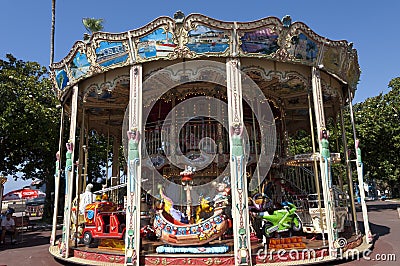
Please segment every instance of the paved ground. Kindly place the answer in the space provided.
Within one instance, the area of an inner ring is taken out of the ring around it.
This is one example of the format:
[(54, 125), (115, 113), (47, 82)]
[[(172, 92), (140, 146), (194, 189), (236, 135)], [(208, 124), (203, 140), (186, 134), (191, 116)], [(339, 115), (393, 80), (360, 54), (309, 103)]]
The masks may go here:
[(9, 266), (38, 266), (45, 265), (49, 266), (58, 265), (67, 265), (57, 261), (52, 257), (48, 251), (49, 244), (51, 232), (51, 228), (41, 228), (39, 227), (34, 229), (27, 232), (20, 233), (18, 237), (18, 244), (14, 245), (10, 244), (8, 238), (6, 244), (0, 247), (0, 266), (6, 265)]
[[(371, 266), (378, 265), (400, 265), (400, 219), (396, 208), (400, 206), (400, 202), (394, 202), (386, 201), (384, 202), (375, 201), (368, 202), (369, 218), (371, 230), (375, 236), (375, 244), (371, 253), (365, 258), (348, 262), (339, 262), (335, 264), (340, 265), (351, 266), (354, 265), (367, 265)], [(38, 266), (69, 265), (64, 262), (55, 260), (48, 251), (49, 244), (49, 240), (51, 232), (50, 228), (37, 228), (19, 235), (19, 244), (15, 245), (8, 244), (0, 247), (0, 266), (6, 265), (9, 266)], [(395, 261), (389, 261), (387, 260), (393, 253), (395, 257)], [(362, 221), (361, 212), (358, 212), (359, 221)], [(377, 256), (381, 258), (386, 257), (386, 260), (378, 260)]]
[[(347, 262), (337, 263), (337, 265), (349, 266), (358, 265), (378, 266), (389, 265), (400, 265), (400, 217), (397, 208), (400, 208), (400, 201), (391, 201), (375, 201), (367, 202), (369, 220), (370, 224), (370, 228), (374, 236), (374, 245), (372, 251), (369, 253), (365, 254), (365, 257), (357, 259)], [(362, 216), (361, 211), (357, 211), (358, 221), (362, 221)], [(359, 224), (362, 226), (362, 222)]]

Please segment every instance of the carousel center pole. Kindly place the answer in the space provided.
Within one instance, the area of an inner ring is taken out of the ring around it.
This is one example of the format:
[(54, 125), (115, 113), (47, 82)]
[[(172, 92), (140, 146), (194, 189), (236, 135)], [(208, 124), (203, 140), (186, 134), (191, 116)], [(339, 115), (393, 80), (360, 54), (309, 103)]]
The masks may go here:
[(194, 173), (194, 168), (193, 170), (190, 166), (186, 166), (184, 171), (179, 174), (182, 176), (181, 181), (185, 191), (186, 191), (187, 206), (186, 213), (188, 221), (190, 222), (191, 218), (191, 207), (192, 203), (191, 196), (191, 191), (193, 183), (193, 181), (192, 177)]

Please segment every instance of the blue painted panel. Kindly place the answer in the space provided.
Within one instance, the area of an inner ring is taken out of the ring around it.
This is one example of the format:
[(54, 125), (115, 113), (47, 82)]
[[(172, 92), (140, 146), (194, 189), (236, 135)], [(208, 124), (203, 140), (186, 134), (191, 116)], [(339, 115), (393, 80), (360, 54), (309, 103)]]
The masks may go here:
[(67, 86), (69, 79), (65, 70), (56, 70), (55, 72), (57, 85), (59, 90), (62, 90)]
[(100, 65), (104, 67), (108, 67), (109, 66), (126, 62), (128, 58), (128, 52), (122, 42), (112, 42), (102, 41), (99, 46), (96, 50), (96, 62)]
[(288, 48), (288, 52), (293, 55), (296, 59), (300, 59), (310, 61), (315, 61), (317, 57), (318, 53), (318, 47), (316, 43), (308, 38), (305, 34), (301, 33), (299, 35), (295, 36), (292, 37), (291, 42), (291, 46), (289, 50)]
[(88, 72), (90, 67), (90, 63), (88, 61), (86, 54), (78, 52), (77, 53), (72, 62), (71, 62), (69, 67), (70, 67), (71, 74), (74, 79), (77, 79), (83, 76)]
[(176, 46), (172, 39), (173, 35), (169, 32), (166, 32), (163, 28), (158, 28), (158, 29), (147, 35), (139, 39), (138, 48), (138, 52), (139, 56), (143, 58), (160, 57), (166, 57), (169, 53), (173, 52), (173, 51)]
[(229, 47), (229, 37), (224, 31), (204, 26), (196, 26), (198, 27), (194, 30), (189, 31), (188, 36), (189, 38), (187, 46), (190, 50), (200, 54), (203, 53), (221, 53), (226, 51)]

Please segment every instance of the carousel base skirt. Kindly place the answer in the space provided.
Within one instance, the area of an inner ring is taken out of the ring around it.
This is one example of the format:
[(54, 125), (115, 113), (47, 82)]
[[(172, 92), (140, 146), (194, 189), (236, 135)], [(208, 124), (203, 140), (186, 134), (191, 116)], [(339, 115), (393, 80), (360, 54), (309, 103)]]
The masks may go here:
[[(252, 247), (252, 265), (295, 265), (316, 264), (345, 259), (356, 259), (361, 258), (364, 253), (371, 248), (372, 244), (367, 244), (364, 237), (358, 236), (348, 240), (347, 243), (335, 257), (330, 255), (327, 247), (312, 248), (308, 247), (304, 249), (273, 250), (271, 249), (265, 250), (260, 243), (259, 247)], [(180, 253), (170, 254), (141, 254), (139, 265), (143, 266), (150, 265), (213, 265), (235, 265), (235, 258), (233, 252), (229, 251), (228, 253), (222, 254), (184, 254)], [(111, 266), (118, 265), (123, 265), (125, 260), (124, 252), (112, 250), (98, 249), (90, 249), (85, 247), (71, 248), (71, 253), (69, 257), (65, 258), (60, 254), (60, 250), (58, 246), (50, 246), (48, 251), (57, 259), (83, 265), (107, 265)]]
[(178, 247), (163, 245), (156, 248), (156, 252), (159, 253), (167, 253), (165, 254), (172, 253), (181, 253), (202, 254), (216, 254), (225, 253), (228, 251), (229, 247), (226, 245), (203, 246), (195, 247)]

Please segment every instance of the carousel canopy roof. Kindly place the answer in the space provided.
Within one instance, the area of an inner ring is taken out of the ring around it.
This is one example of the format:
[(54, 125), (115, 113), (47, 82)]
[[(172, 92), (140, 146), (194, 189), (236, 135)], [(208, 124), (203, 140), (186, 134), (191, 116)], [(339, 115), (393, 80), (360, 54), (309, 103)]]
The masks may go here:
[(81, 81), (104, 72), (134, 64), (159, 60), (192, 59), (204, 59), (208, 57), (226, 57), (253, 58), (309, 66), (315, 66), (325, 71), (355, 90), (360, 74), (357, 53), (346, 40), (333, 41), (317, 34), (302, 22), (292, 22), (290, 17), (286, 16), (281, 20), (275, 17), (270, 17), (250, 22), (227, 22), (216, 20), (200, 14), (191, 14), (186, 17), (179, 11), (172, 17), (160, 17), (141, 28), (120, 33), (95, 32), (88, 41), (77, 41), (67, 56), (59, 62), (52, 65), (52, 77), (59, 97), (62, 98), (69, 88)]

